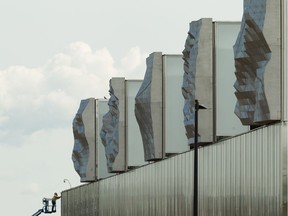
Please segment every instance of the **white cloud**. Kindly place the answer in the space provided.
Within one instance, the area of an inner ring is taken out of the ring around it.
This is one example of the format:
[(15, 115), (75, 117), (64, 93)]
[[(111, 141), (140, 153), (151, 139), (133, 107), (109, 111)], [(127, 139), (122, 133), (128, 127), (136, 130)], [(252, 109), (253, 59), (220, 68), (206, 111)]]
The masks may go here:
[(142, 54), (139, 47), (134, 47), (130, 49), (126, 55), (126, 56), (121, 59), (122, 66), (125, 67), (122, 69), (126, 69), (130, 71), (133, 70), (142, 64), (146, 57)]
[[(30, 135), (35, 131), (66, 126), (70, 126), (79, 105), (81, 99), (93, 97), (98, 98), (108, 97), (109, 79), (116, 76), (124, 76), (129, 78), (129, 74), (140, 79), (144, 76), (145, 66), (145, 58), (138, 47), (131, 48), (122, 59), (119, 69), (116, 69), (114, 60), (109, 50), (105, 48), (93, 51), (89, 45), (82, 42), (75, 42), (67, 46), (62, 52), (57, 54), (44, 65), (36, 68), (29, 68), (22, 66), (16, 66), (10, 67), (5, 70), (0, 71), (0, 99), (1, 103), (0, 112), (0, 117), (1, 143), (20, 144), (22, 139)], [(12, 133), (18, 135), (11, 138)], [(142, 66), (141, 71), (137, 71)], [(124, 73), (125, 69), (129, 72)]]
[(0, 94), (2, 104), (1, 109), (8, 110), (15, 107), (20, 104), (28, 104), (33, 101), (34, 98), (37, 93), (42, 91), (44, 78), (42, 71), (38, 68), (32, 69), (21, 66), (14, 66), (0, 72), (1, 76), (0, 77), (0, 81), (1, 85), (0, 89), (1, 95)]
[[(17, 215), (18, 209), (26, 209), (21, 214), (30, 215), (42, 206), (42, 197), (49, 197), (55, 192), (60, 192), (69, 186), (63, 183), (63, 179), (67, 178), (73, 186), (79, 185), (80, 178), (74, 170), (71, 158), (74, 142), (72, 128), (72, 121), (79, 107), (81, 99), (92, 97), (103, 98), (104, 94), (108, 97), (109, 79), (115, 76), (127, 76), (132, 74), (135, 78), (142, 79), (145, 71), (145, 55), (135, 46), (117, 63), (107, 48), (92, 50), (90, 46), (82, 42), (75, 42), (66, 47), (62, 52), (55, 55), (44, 65), (34, 68), (30, 68), (22, 66), (13, 66), (0, 71), (0, 156), (2, 163), (0, 163), (0, 191), (6, 195), (0, 201), (4, 205), (11, 200), (18, 205), (16, 209), (1, 209), (5, 212), (9, 212), (13, 215)], [(31, 200), (28, 208), (22, 200)], [(132, 65), (129, 69), (129, 61)], [(119, 68), (114, 67), (119, 64)]]
[(146, 64), (146, 59), (148, 56), (148, 54), (146, 53), (142, 53), (139, 47), (132, 47), (121, 60), (121, 72), (123, 75), (124, 76), (130, 79), (137, 78), (141, 77), (139, 78), (143, 79), (145, 71)]
[[(9, 215), (19, 215), (19, 209), (21, 209), (21, 215), (31, 215), (38, 209), (42, 207), (42, 197), (51, 197), (54, 192), (60, 192), (68, 187), (63, 182), (63, 178), (68, 178), (73, 186), (79, 185), (79, 178), (73, 170), (73, 165), (71, 157), (73, 142), (73, 136), (70, 128), (57, 128), (55, 129), (51, 129), (35, 131), (29, 136), (22, 140), (23, 144), (20, 148), (12, 145), (0, 145), (0, 155), (2, 163), (0, 163), (0, 183), (0, 190), (5, 196), (0, 197), (0, 201), (2, 204), (2, 211), (6, 211), (10, 213)], [(5, 209), (9, 202), (17, 203), (17, 208), (13, 209)], [(25, 201), (25, 200), (30, 202), (29, 207)]]

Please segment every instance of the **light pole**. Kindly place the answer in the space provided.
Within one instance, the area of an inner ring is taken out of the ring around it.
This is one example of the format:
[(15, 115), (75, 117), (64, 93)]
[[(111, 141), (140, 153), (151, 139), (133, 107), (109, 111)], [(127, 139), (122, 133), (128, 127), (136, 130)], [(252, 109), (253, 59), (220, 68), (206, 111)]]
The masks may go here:
[(68, 182), (70, 186), (70, 189), (72, 187), (70, 181), (68, 179), (64, 179), (63, 181), (64, 183)]
[(203, 105), (199, 105), (199, 104), (198, 100), (195, 100), (195, 121), (194, 140), (194, 195), (193, 212), (193, 216), (198, 216), (198, 113), (199, 109), (206, 109), (208, 108)]

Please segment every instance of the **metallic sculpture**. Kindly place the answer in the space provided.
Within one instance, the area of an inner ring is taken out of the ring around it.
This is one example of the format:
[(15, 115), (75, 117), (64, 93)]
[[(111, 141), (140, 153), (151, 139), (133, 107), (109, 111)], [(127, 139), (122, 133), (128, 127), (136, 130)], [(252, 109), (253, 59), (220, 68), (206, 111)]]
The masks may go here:
[(72, 159), (74, 164), (74, 168), (81, 178), (81, 181), (87, 177), (87, 168), (89, 160), (89, 144), (87, 139), (87, 135), (85, 126), (86, 126), (84, 118), (83, 120), (83, 115), (85, 111), (88, 107), (89, 105), (90, 99), (85, 99), (87, 100), (81, 100), (80, 106), (75, 117), (73, 121), (73, 128), (74, 142), (74, 146), (72, 155)]
[(237, 80), (233, 86), (236, 90), (235, 94), (237, 98), (237, 103), (234, 111), (241, 121), (243, 125), (256, 125), (260, 123), (264, 123), (270, 120), (270, 112), (268, 103), (265, 92), (264, 77), (266, 70), (266, 66), (271, 58), (271, 51), (263, 33), (263, 28), (265, 20), (266, 8), (266, 0), (244, 0), (244, 14), (242, 20), (241, 29), (234, 47), (234, 53), (236, 73), (235, 73)]
[(156, 52), (151, 54), (146, 60), (147, 67), (144, 79), (140, 88), (135, 98), (135, 114), (140, 130), (142, 138), (144, 150), (144, 157), (146, 161), (161, 159), (163, 154), (162, 143), (162, 83), (162, 52)]
[(108, 102), (109, 110), (103, 117), (102, 122), (103, 120), (103, 125), (100, 133), (101, 141), (105, 148), (105, 152), (107, 161), (107, 166), (108, 172), (112, 172), (113, 170), (113, 164), (119, 151), (119, 131), (118, 127), (119, 121), (119, 111), (118, 109), (119, 105), (119, 101), (115, 94), (111, 84), (111, 79), (110, 82), (110, 91), (109, 89), (110, 98)]
[(199, 34), (202, 24), (202, 20), (197, 21), (190, 22), (190, 27), (187, 38), (185, 44), (185, 49), (183, 50), (184, 70), (182, 89), (182, 93), (185, 100), (184, 105), (183, 111), (184, 117), (184, 123), (189, 144), (194, 143), (195, 131), (195, 93), (196, 87), (195, 89), (196, 71), (196, 65), (198, 53), (198, 46)]

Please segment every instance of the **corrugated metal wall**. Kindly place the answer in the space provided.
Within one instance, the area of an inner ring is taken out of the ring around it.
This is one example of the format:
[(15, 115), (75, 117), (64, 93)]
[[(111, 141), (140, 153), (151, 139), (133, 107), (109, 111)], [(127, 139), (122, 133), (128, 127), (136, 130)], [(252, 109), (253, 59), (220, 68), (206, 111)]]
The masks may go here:
[[(208, 216), (216, 215), (223, 216), (239, 215), (246, 216), (287, 215), (283, 210), (287, 204), (283, 202), (283, 191), (287, 189), (284, 180), (287, 173), (286, 166), (287, 160), (282, 158), (283, 150), (287, 148), (286, 127), (283, 123), (259, 129), (216, 144), (199, 149), (199, 215)], [(150, 164), (141, 168), (96, 182), (62, 192), (62, 216), (68, 216), (119, 216), (159, 216), (192, 215), (193, 191), (193, 160), (194, 152), (190, 151), (162, 161)]]

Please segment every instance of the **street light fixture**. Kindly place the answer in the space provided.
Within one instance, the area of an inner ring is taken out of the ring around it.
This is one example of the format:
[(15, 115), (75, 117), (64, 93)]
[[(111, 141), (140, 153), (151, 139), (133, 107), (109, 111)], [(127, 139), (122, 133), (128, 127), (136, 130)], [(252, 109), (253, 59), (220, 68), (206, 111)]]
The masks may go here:
[(70, 181), (68, 179), (64, 179), (63, 181), (64, 183), (68, 182), (70, 186), (70, 189), (72, 187)]
[(206, 109), (208, 108), (203, 105), (200, 105), (198, 101), (199, 100), (195, 100), (195, 118), (194, 143), (194, 195), (193, 212), (193, 216), (198, 216), (198, 113), (199, 109)]

